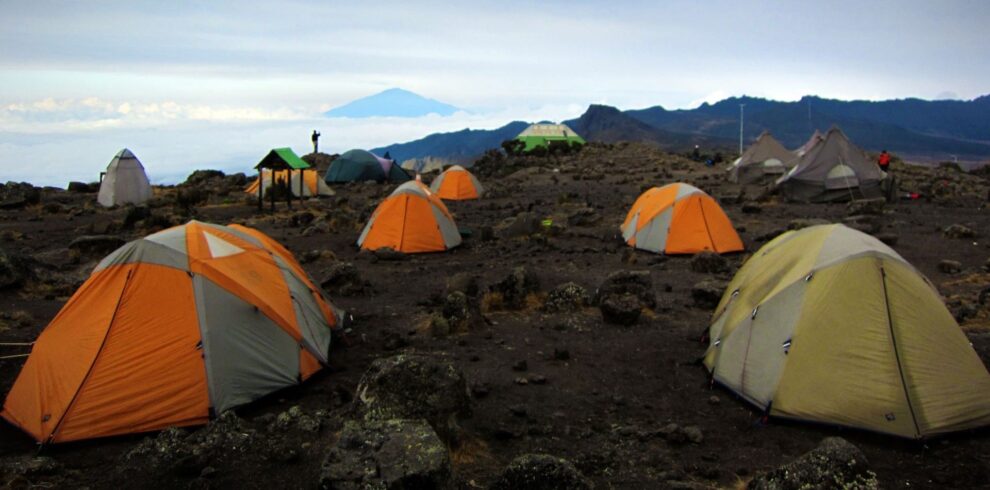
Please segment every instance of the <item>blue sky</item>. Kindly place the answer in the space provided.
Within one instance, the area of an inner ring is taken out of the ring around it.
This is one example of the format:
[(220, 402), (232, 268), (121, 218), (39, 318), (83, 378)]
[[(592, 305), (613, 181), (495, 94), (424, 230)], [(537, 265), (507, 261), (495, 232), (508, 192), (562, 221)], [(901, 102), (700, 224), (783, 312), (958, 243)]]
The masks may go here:
[[(246, 170), (272, 146), (290, 146), (304, 154), (311, 129), (320, 128), (330, 151), (381, 145), (465, 127), (492, 128), (515, 119), (560, 119), (578, 116), (589, 103), (605, 103), (625, 109), (657, 105), (683, 109), (737, 94), (791, 100), (807, 94), (846, 99), (927, 98), (971, 98), (990, 92), (990, 1), (780, 1), (360, 2), (292, 1), (178, 2), (0, 0), (0, 180), (28, 180), (61, 186), (71, 177), (90, 181), (121, 146), (134, 149), (157, 181), (175, 181), (196, 166)], [(327, 109), (391, 87), (401, 87), (472, 111), (468, 114), (417, 120), (329, 121), (318, 116)], [(22, 168), (24, 158), (42, 158), (46, 171)]]

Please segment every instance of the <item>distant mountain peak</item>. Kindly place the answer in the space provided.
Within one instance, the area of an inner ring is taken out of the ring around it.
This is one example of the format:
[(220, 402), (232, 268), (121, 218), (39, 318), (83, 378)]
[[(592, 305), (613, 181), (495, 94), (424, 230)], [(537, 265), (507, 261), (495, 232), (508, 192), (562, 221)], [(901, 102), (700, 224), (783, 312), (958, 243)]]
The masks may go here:
[(427, 98), (402, 88), (391, 88), (378, 93), (355, 100), (326, 112), (324, 116), (331, 117), (364, 118), (371, 117), (419, 117), (431, 114), (436, 114), (442, 116), (449, 116), (461, 110), (456, 107), (433, 99)]

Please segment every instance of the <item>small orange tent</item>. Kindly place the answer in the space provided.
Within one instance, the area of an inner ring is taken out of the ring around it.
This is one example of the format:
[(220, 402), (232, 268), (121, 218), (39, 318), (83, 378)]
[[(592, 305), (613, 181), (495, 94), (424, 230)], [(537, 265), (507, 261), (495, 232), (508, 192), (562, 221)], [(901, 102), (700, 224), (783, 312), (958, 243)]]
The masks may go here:
[(401, 185), (376, 208), (356, 243), (363, 249), (374, 250), (384, 248), (389, 248), (406, 253), (414, 253), (442, 251), (455, 247), (461, 243), (461, 237), (451, 214), (439, 197), (419, 181), (410, 181)]
[[(297, 197), (324, 196), (332, 196), (336, 193), (327, 186), (323, 179), (314, 168), (313, 170), (276, 170), (274, 173), (274, 180), (281, 185), (287, 183), (287, 176), (291, 174), (291, 183), (289, 186), (293, 195)], [(264, 186), (265, 194), (271, 185), (271, 170), (263, 170), (259, 178), (252, 182), (244, 191), (249, 194), (257, 195), (260, 187)], [(299, 182), (301, 177), (302, 183)]]
[(131, 242), (105, 257), (42, 333), (6, 398), (1, 416), (44, 444), (158, 430), (173, 426), (205, 424), (211, 416), (309, 378), (327, 361), (332, 327), (337, 324), (336, 312), (288, 251), (258, 231), (236, 225), (226, 227), (193, 221)]
[(480, 198), (484, 192), (484, 188), (475, 176), (458, 164), (449, 168), (439, 175), (431, 184), (430, 189), (443, 200), (467, 200)]
[(719, 253), (741, 251), (745, 248), (730, 221), (718, 204), (707, 194), (693, 186), (681, 183), (675, 183), (660, 187), (654, 187), (646, 191), (636, 200), (620, 228), (624, 239), (629, 245), (639, 249), (668, 254), (692, 254), (707, 250)]

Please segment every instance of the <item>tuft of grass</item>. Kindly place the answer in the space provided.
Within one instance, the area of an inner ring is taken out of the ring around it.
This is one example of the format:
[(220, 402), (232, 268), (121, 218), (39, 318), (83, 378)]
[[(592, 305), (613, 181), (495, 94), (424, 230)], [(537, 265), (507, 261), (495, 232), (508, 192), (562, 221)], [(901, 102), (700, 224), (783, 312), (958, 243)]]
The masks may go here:
[(480, 309), (482, 313), (488, 313), (503, 309), (504, 305), (504, 297), (502, 293), (498, 292), (485, 292), (482, 297)]
[(491, 453), (487, 443), (479, 438), (464, 434), (459, 439), (458, 444), (450, 449), (450, 460), (453, 465), (469, 465), (481, 462), (488, 463), (494, 462), (494, 458)]

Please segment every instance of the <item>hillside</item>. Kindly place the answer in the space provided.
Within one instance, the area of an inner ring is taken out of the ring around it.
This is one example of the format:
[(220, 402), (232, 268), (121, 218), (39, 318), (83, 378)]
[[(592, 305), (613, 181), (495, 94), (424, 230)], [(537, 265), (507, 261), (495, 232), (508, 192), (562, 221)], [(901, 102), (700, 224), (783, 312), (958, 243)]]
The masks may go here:
[(399, 162), (422, 159), (429, 157), (445, 160), (451, 163), (468, 163), (488, 149), (499, 147), (502, 141), (513, 138), (525, 129), (530, 123), (515, 121), (494, 130), (477, 130), (465, 129), (457, 132), (433, 134), (421, 139), (372, 149), (373, 153), (384, 155), (386, 151)]

